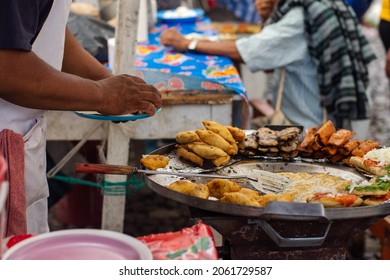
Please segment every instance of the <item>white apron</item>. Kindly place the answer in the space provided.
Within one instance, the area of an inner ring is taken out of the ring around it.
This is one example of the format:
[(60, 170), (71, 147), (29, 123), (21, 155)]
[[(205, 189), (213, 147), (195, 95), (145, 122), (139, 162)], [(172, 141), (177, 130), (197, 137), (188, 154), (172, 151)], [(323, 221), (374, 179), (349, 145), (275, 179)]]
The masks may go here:
[[(49, 193), (46, 175), (46, 143), (45, 132), (46, 128), (45, 117), (45, 111), (25, 108), (10, 103), (0, 98), (0, 131), (7, 128), (23, 135), (25, 148), (25, 182), (26, 200), (27, 232), (35, 234), (41, 233), (49, 231), (48, 224), (48, 215), (47, 200)], [(33, 45), (32, 51), (44, 61), (59, 71), (62, 65), (64, 46), (65, 30), (70, 7), (72, 0), (54, 0), (51, 11)]]

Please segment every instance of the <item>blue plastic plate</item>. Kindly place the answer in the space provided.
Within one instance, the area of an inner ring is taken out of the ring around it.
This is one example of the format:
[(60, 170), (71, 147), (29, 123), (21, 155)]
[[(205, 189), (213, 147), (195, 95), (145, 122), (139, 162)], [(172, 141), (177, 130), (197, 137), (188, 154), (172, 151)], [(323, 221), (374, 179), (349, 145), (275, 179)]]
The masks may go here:
[(196, 15), (188, 17), (170, 17), (169, 14), (173, 12), (175, 12), (174, 8), (173, 10), (171, 10), (159, 11), (157, 14), (157, 19), (162, 22), (167, 23), (193, 23), (195, 22), (197, 18), (205, 16), (204, 15), (204, 11), (201, 9), (192, 9), (196, 14)]
[[(79, 111), (75, 111), (74, 113), (81, 117), (98, 120), (117, 121), (133, 121), (150, 117), (150, 115), (146, 114), (132, 114), (113, 116), (104, 115), (97, 113), (99, 112), (92, 112), (88, 111), (88, 112)], [(160, 112), (162, 108), (156, 109), (156, 113)]]

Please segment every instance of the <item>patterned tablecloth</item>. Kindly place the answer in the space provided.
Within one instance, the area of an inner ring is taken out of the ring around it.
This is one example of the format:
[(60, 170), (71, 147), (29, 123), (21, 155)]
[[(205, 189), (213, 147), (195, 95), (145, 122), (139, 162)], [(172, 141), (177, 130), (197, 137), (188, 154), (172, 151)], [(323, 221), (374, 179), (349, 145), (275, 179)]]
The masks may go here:
[(214, 56), (187, 52), (185, 53), (179, 53), (172, 50), (172, 48), (162, 46), (159, 42), (159, 38), (162, 31), (174, 26), (183, 34), (188, 35), (192, 33), (202, 34), (202, 36), (217, 36), (216, 31), (212, 28), (211, 21), (204, 17), (197, 20), (195, 24), (191, 23), (170, 24), (162, 23), (157, 23), (151, 31), (150, 29), (148, 42), (137, 45), (137, 54), (136, 65), (137, 75), (144, 79), (147, 83), (152, 84), (158, 89), (162, 91), (167, 90), (206, 90), (208, 93), (214, 90), (219, 92), (224, 91), (233, 91), (242, 96), (246, 101), (246, 93), (244, 85), (232, 61), (228, 58), (220, 56)]

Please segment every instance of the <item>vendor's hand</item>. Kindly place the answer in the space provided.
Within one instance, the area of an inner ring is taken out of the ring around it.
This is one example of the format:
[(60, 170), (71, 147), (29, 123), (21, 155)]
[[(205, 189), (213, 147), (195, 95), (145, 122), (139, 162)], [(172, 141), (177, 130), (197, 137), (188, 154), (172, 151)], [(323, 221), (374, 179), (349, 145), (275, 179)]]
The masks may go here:
[(184, 52), (188, 50), (188, 46), (190, 42), (191, 41), (187, 39), (183, 36), (174, 28), (169, 28), (171, 29), (166, 30), (161, 34), (160, 39), (160, 43), (166, 46), (171, 46), (176, 51), (180, 52)]
[(386, 75), (389, 79), (390, 77), (390, 49), (387, 53), (386, 62), (386, 69), (385, 67), (386, 73)]
[(102, 114), (109, 115), (117, 115), (130, 114), (138, 112), (146, 113), (151, 116), (155, 114), (156, 109), (161, 108), (162, 104), (161, 95), (159, 91), (154, 87), (145, 83), (145, 81), (137, 77), (124, 74), (110, 77), (96, 82), (102, 91), (102, 105), (97, 111)]

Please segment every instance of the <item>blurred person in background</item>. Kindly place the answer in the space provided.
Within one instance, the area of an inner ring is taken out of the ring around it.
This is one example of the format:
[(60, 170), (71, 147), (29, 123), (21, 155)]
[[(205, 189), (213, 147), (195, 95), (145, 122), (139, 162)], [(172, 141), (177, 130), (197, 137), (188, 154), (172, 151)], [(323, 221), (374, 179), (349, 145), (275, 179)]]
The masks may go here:
[(47, 198), (49, 194), (46, 175), (45, 134), (45, 117), (47, 110), (80, 111), (95, 111), (107, 115), (117, 115), (140, 112), (154, 115), (156, 109), (161, 107), (161, 95), (155, 88), (145, 83), (142, 79), (126, 75), (113, 75), (78, 43), (66, 26), (72, 0), (51, 0), (35, 1), (13, 0), (0, 2), (0, 83), (0, 137), (2, 132), (10, 130), (24, 138), (24, 155), (19, 155), (24, 162), (24, 169), (17, 174), (19, 180), (24, 180), (25, 198), (25, 212), (27, 233), (43, 233), (49, 230), (47, 217), (48, 213)]
[[(281, 110), (292, 123), (302, 125), (306, 127), (319, 127), (324, 120), (324, 110), (328, 119), (333, 120), (338, 128), (351, 129), (351, 120), (362, 120), (369, 125), (369, 106), (366, 91), (368, 80), (367, 64), (375, 58), (371, 49), (359, 26), (358, 22), (352, 10), (341, 0), (334, 1), (328, 0), (315, 1), (311, 0), (256, 0), (256, 9), (262, 19), (266, 24), (260, 33), (233, 41), (214, 42), (199, 40), (188, 40), (174, 28), (169, 29), (161, 34), (160, 42), (167, 46), (172, 46), (174, 50), (182, 52), (188, 51), (228, 57), (238, 62), (244, 62), (252, 72), (274, 70), (272, 91), (275, 103), (281, 77), (282, 67), (286, 72)], [(321, 18), (327, 19), (323, 21), (317, 21)]]
[(382, 4), (380, 16), (380, 20), (378, 28), (380, 37), (383, 43), (385, 50), (387, 54), (386, 63), (386, 74), (389, 79), (390, 77), (390, 50), (389, 52), (390, 44), (390, 0), (382, 0)]

